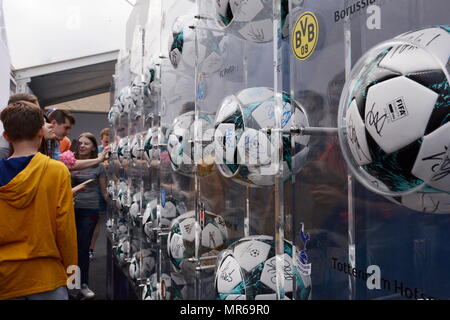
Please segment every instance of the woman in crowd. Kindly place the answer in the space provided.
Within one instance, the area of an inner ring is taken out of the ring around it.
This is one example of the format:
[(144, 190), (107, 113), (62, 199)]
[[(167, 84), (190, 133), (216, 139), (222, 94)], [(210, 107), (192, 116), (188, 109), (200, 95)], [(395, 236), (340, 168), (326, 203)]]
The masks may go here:
[[(86, 185), (85, 190), (77, 194), (75, 198), (75, 213), (78, 241), (78, 260), (81, 271), (81, 289), (80, 291), (81, 299), (92, 299), (96, 294), (88, 288), (89, 270), (89, 249), (93, 233), (99, 217), (101, 197), (106, 198), (106, 174), (104, 165), (100, 164), (94, 167), (80, 170), (72, 170), (72, 185), (78, 185), (85, 182), (92, 181)], [(98, 147), (96, 137), (90, 133), (82, 133), (78, 139), (78, 147), (75, 154), (77, 161), (89, 160), (96, 159), (98, 155)]]

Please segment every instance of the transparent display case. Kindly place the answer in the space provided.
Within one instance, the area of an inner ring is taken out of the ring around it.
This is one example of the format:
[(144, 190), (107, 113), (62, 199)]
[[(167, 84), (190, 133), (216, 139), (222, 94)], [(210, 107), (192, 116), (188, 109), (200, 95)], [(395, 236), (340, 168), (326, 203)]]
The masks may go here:
[(450, 123), (449, 77), (450, 35), (447, 0), (271, 0), (237, 1), (139, 0), (128, 23), (129, 47), (123, 51), (116, 68), (114, 98), (109, 116), (113, 145), (108, 167), (108, 237), (110, 246), (108, 288), (110, 298), (157, 300), (269, 300), (370, 299), (448, 299), (450, 295), (449, 271), (450, 177), (449, 171)]

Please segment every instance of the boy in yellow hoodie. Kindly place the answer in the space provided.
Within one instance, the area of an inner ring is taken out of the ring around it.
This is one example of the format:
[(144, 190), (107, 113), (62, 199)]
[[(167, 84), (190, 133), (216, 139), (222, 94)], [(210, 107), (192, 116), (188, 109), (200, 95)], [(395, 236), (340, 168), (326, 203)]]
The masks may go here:
[(14, 154), (8, 159), (0, 160), (0, 300), (5, 299), (68, 299), (67, 284), (67, 270), (74, 270), (77, 263), (77, 244), (72, 192), (69, 171), (63, 163), (51, 159), (38, 152), (43, 135), (44, 120), (42, 110), (36, 105), (27, 101), (19, 101), (9, 105), (1, 112), (0, 117), (5, 129), (4, 138), (14, 146)]

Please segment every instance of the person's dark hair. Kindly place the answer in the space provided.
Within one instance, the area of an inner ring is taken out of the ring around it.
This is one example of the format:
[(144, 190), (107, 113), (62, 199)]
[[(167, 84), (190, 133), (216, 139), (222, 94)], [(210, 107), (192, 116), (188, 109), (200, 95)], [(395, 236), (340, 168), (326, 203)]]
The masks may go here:
[(37, 97), (31, 94), (22, 93), (18, 93), (11, 96), (10, 97), (8, 101), (8, 105), (11, 104), (21, 101), (26, 101), (34, 104), (40, 107)]
[(26, 140), (30, 140), (34, 139), (44, 124), (43, 112), (37, 105), (27, 101), (21, 100), (10, 104), (0, 113), (0, 118), (3, 123), (6, 134), (13, 142), (20, 142)]
[[(43, 139), (40, 147), (39, 152), (51, 158), (53, 157), (53, 154), (56, 147), (56, 141), (54, 140), (47, 140)], [(45, 123), (50, 123), (50, 122), (47, 116), (44, 113), (44, 117)]]
[(72, 125), (75, 125), (75, 119), (71, 112), (66, 110), (63, 110), (57, 109), (53, 111), (52, 111), (48, 114), (48, 118), (50, 122), (54, 120), (59, 124), (62, 124), (66, 122), (66, 118)]
[[(90, 155), (90, 159), (94, 159), (98, 157), (98, 145), (97, 141), (95, 137), (92, 133), (86, 132), (87, 133), (83, 133), (78, 137), (77, 141), (79, 142), (79, 139), (83, 137), (87, 138), (93, 143), (94, 149), (91, 153)], [(75, 158), (78, 159), (79, 159), (79, 149), (78, 147), (75, 154)]]
[(71, 150), (74, 154), (76, 153), (78, 149), (79, 143), (78, 139), (72, 139), (71, 143), (70, 152)]

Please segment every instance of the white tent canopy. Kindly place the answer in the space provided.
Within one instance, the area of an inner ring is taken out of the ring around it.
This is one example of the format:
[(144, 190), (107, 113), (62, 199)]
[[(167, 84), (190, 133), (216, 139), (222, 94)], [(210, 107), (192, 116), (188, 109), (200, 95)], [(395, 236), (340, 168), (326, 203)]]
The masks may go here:
[(125, 44), (125, 27), (130, 13), (133, 7), (124, 0), (4, 0), (3, 4), (7, 35), (12, 65), (17, 70), (68, 60), (119, 50)]
[(109, 91), (117, 57), (120, 49), (125, 46), (125, 35), (126, 25), (133, 6), (130, 2), (123, 0), (3, 0), (4, 15), (10, 55), (19, 91), (26, 92), (28, 88), (39, 98), (41, 105), (46, 106), (83, 98), (103, 93)]

